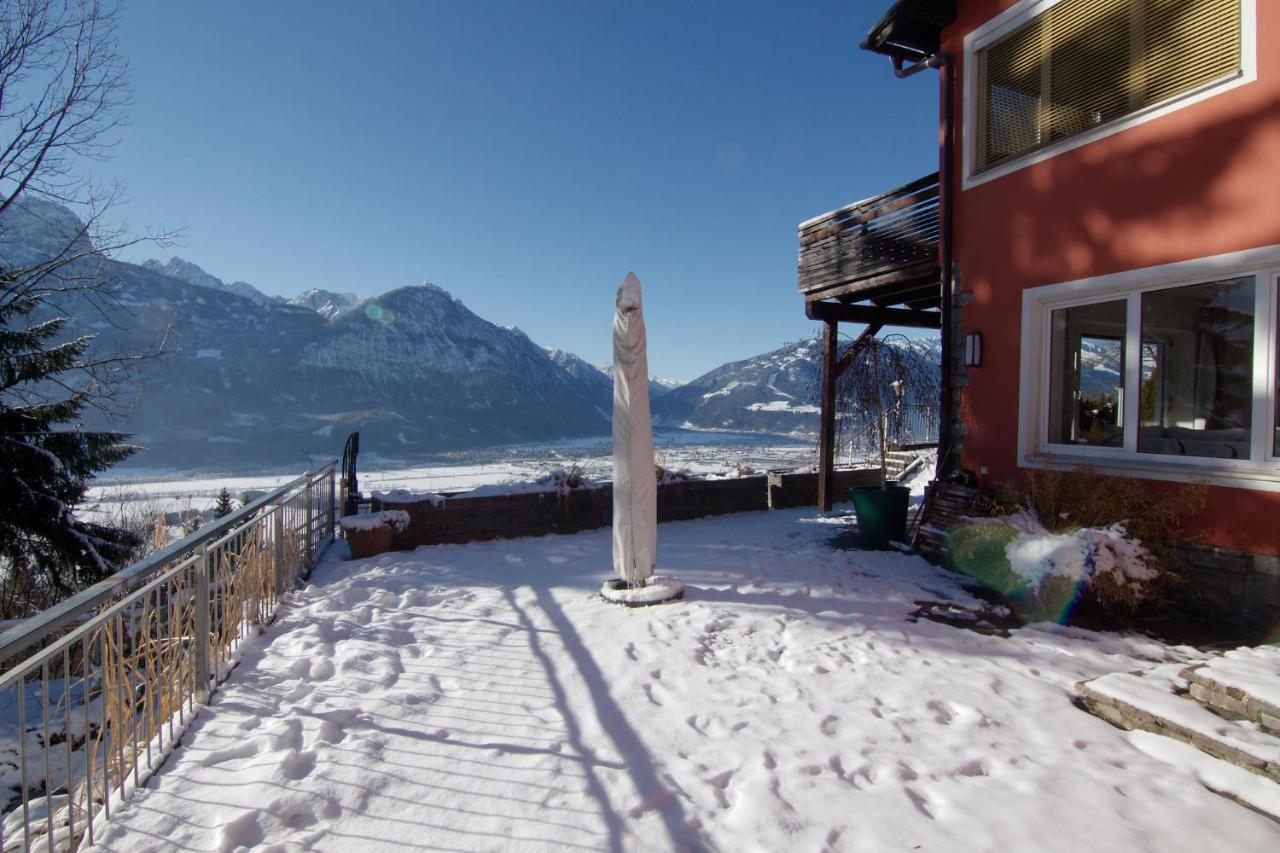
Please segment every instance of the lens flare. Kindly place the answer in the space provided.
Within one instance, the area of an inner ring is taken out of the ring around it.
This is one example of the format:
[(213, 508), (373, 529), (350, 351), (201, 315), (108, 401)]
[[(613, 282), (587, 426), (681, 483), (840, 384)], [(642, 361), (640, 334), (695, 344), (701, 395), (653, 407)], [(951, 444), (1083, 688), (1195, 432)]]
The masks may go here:
[(1028, 578), (1013, 571), (1006, 553), (1006, 547), (1018, 533), (1010, 525), (994, 524), (972, 525), (955, 529), (947, 535), (949, 553), (953, 568), (977, 581), (1000, 596), (1024, 622), (1050, 622), (1066, 624), (1081, 600), (1085, 586), (1084, 578), (1074, 579), (1054, 572), (1051, 564), (1047, 562), (1041, 566), (1039, 576)]
[(389, 309), (375, 303), (368, 303), (364, 309), (364, 313), (370, 320), (384, 324), (388, 324), (392, 322), (394, 318), (394, 313)]

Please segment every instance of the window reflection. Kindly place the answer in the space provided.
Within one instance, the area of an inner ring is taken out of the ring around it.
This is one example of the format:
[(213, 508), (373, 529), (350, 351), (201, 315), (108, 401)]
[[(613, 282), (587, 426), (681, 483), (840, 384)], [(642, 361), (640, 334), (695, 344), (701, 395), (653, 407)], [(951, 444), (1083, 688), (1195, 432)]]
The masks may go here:
[(1052, 311), (1052, 339), (1051, 348), (1049, 441), (1053, 443), (1119, 447), (1123, 445), (1123, 410), (1124, 350), (1126, 302), (1119, 300)]

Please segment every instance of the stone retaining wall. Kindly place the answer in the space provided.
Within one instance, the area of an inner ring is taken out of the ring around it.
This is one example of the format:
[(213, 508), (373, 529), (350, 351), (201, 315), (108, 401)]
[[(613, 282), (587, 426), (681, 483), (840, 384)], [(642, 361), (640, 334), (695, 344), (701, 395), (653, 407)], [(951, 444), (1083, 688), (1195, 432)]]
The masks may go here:
[(1184, 575), (1189, 582), (1178, 597), (1185, 606), (1212, 616), (1227, 616), (1239, 626), (1266, 632), (1273, 630), (1280, 624), (1280, 557), (1194, 544), (1185, 543), (1178, 548), (1186, 563)]

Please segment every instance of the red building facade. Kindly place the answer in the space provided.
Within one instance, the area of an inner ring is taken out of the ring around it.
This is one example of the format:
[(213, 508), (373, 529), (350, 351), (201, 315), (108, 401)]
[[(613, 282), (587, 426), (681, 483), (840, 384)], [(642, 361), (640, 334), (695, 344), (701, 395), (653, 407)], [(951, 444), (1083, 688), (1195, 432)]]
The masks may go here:
[[(1189, 534), (1198, 542), (1261, 554), (1280, 555), (1280, 447), (1277, 443), (1277, 280), (1280, 276), (1280, 54), (1260, 47), (1280, 44), (1280, 4), (1250, 0), (1200, 4), (1221, 28), (1200, 36), (1211, 50), (1237, 28), (1239, 41), (1224, 67), (1210, 68), (1199, 82), (1182, 80), (1184, 90), (1133, 110), (1122, 104), (1110, 120), (1095, 110), (1082, 123), (1092, 126), (982, 168), (981, 127), (1000, 123), (982, 108), (983, 96), (999, 90), (981, 54), (1060, 5), (1042, 0), (959, 0), (953, 22), (941, 31), (940, 49), (955, 62), (952, 202), (960, 335), (982, 335), (982, 365), (968, 368), (958, 401), (964, 428), (961, 464), (986, 479), (1003, 480), (1022, 468), (1081, 465), (1161, 482), (1206, 481), (1211, 495)], [(1162, 3), (1092, 2), (1097, 39), (1107, 38), (1105, 11), (1161, 7)], [(1205, 46), (1183, 38), (1184, 55), (1171, 59), (1174, 70), (1186, 67)], [(1045, 84), (1069, 75), (1050, 68)], [(1084, 82), (1102, 88), (1105, 71)], [(1212, 27), (1212, 22), (1192, 21), (1182, 29)], [(1091, 360), (1095, 369), (1082, 378), (1082, 363)], [(1106, 62), (1105, 51), (1094, 51), (1094, 62)], [(1110, 388), (1103, 373), (1118, 369)]]

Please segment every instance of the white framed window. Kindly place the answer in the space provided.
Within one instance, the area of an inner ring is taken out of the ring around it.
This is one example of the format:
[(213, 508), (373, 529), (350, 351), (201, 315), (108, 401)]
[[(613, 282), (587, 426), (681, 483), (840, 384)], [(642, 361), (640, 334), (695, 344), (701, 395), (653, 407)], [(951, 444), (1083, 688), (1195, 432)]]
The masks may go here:
[(1128, 128), (1256, 79), (1256, 0), (1022, 0), (964, 38), (963, 185), (968, 188)]
[(1019, 420), (1019, 464), (1025, 467), (1056, 467), (1087, 464), (1102, 470), (1156, 479), (1203, 481), (1280, 492), (1280, 300), (1280, 245), (1025, 290), (1023, 294)]

